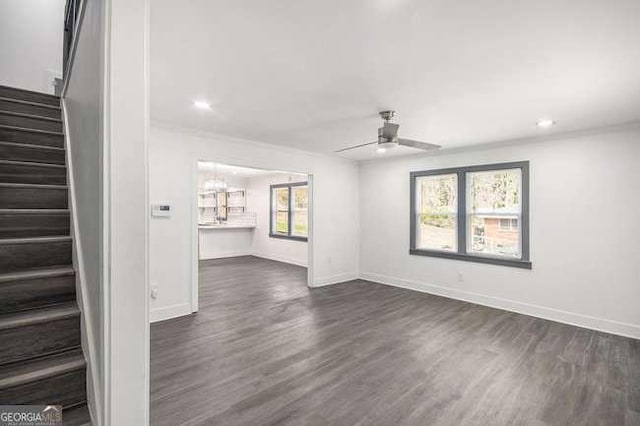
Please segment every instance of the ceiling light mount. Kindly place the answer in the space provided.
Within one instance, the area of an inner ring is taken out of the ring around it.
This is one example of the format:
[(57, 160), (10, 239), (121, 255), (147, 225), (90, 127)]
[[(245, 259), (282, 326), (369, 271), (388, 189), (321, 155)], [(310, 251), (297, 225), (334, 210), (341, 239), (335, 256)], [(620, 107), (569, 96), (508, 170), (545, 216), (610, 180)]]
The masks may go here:
[(535, 124), (539, 127), (543, 128), (547, 128), (551, 127), (556, 124), (554, 120), (550, 119), (544, 119), (540, 120)]
[(395, 117), (397, 113), (393, 110), (387, 110), (383, 111), (380, 111), (379, 114), (382, 119), (386, 122), (388, 122), (392, 121)]
[(202, 100), (197, 100), (193, 102), (194, 107), (198, 108), (196, 109), (207, 110), (211, 110), (211, 105), (209, 102)]

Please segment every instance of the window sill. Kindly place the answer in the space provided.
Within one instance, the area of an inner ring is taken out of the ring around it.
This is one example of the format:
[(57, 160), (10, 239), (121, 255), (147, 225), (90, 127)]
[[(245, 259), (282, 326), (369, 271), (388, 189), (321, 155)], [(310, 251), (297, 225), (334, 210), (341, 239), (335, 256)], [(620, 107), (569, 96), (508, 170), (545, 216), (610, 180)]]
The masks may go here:
[(269, 236), (271, 238), (283, 239), (297, 241), (303, 242), (307, 242), (308, 241), (308, 237), (293, 236), (277, 234), (270, 233)]
[(532, 262), (527, 260), (500, 258), (488, 257), (473, 255), (428, 250), (418, 249), (410, 249), (409, 252), (412, 255), (416, 255), (441, 258), (488, 264), (532, 270)]

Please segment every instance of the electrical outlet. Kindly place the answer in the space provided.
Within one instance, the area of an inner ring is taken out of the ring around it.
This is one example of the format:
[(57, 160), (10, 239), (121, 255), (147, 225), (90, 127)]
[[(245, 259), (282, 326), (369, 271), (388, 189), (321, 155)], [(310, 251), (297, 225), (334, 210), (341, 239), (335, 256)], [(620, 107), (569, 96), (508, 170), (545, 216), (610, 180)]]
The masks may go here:
[(151, 288), (151, 293), (150, 295), (152, 299), (157, 299), (158, 295), (158, 290), (157, 285), (153, 285)]
[(332, 263), (332, 258), (331, 256), (327, 256), (327, 262), (330, 266)]
[(457, 281), (460, 282), (464, 282), (464, 277), (462, 273), (460, 272), (458, 272), (457, 277)]

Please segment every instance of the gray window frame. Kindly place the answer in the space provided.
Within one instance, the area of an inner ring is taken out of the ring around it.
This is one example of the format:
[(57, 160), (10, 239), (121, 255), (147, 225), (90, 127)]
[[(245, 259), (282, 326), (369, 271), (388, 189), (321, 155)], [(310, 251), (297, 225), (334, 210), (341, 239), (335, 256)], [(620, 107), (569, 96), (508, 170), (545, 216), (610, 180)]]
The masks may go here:
[[(527, 269), (532, 269), (532, 263), (530, 259), (530, 226), (529, 209), (530, 205), (529, 176), (529, 161), (514, 162), (469, 166), (410, 172), (410, 245), (409, 254), (434, 257)], [(467, 248), (466, 177), (466, 173), (510, 169), (517, 169), (521, 170), (522, 187), (521, 202), (522, 211), (521, 216), (522, 237), (521, 246), (521, 257), (517, 259), (494, 257), (467, 253)], [(427, 176), (444, 175), (447, 174), (457, 174), (457, 252), (449, 252), (416, 248), (416, 217), (415, 213), (416, 207), (416, 178)]]
[[(305, 242), (309, 241), (307, 237), (292, 235), (292, 223), (293, 209), (291, 208), (292, 200), (292, 187), (308, 186), (308, 181), (303, 182), (299, 182), (270, 185), (269, 219), (269, 237), (274, 238), (291, 240)], [(288, 211), (288, 230), (287, 234), (273, 233), (273, 216), (274, 212), (273, 205), (273, 199), (274, 189), (280, 189), (283, 188), (288, 188), (288, 198), (289, 202)]]

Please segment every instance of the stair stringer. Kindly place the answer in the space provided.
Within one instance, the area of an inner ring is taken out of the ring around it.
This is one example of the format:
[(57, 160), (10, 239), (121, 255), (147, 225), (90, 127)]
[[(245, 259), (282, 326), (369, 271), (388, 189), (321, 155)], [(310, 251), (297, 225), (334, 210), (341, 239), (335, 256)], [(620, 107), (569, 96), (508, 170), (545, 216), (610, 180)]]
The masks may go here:
[[(85, 265), (83, 255), (82, 242), (77, 214), (77, 200), (75, 192), (75, 181), (73, 171), (73, 161), (72, 157), (73, 142), (70, 136), (67, 110), (65, 98), (61, 98), (61, 104), (67, 170), (68, 202), (70, 214), (70, 234), (73, 240), (72, 249), (72, 263), (76, 273), (76, 285), (77, 303), (81, 312), (81, 342), (87, 363), (87, 404), (93, 425), (103, 426), (104, 400), (106, 395), (103, 391), (105, 378), (104, 371), (105, 364), (103, 359), (103, 372), (99, 371), (98, 364), (98, 350), (96, 346), (97, 339), (101, 339), (104, 344), (104, 334), (101, 336), (97, 328), (98, 324), (93, 323), (92, 309), (87, 296), (87, 285)], [(101, 278), (101, 288), (104, 282)]]

